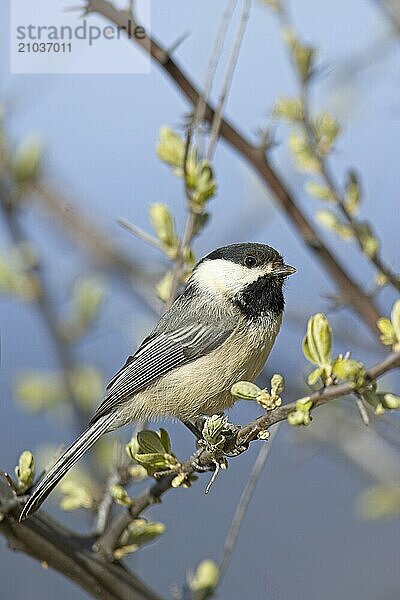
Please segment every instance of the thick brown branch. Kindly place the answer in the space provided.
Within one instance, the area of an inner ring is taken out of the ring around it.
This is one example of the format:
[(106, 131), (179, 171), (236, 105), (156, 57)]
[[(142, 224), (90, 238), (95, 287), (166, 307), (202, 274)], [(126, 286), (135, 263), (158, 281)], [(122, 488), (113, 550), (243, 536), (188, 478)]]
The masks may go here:
[[(76, 583), (85, 590), (94, 598), (105, 600), (160, 600), (159, 596), (152, 591), (133, 574), (125, 570), (121, 565), (104, 561), (100, 555), (91, 550), (87, 540), (74, 535), (62, 527), (47, 515), (42, 512), (34, 516), (22, 523), (18, 523), (17, 510), (15, 516), (13, 513), (5, 514), (0, 524), (0, 533), (6, 538), (11, 549), (22, 552), (41, 562), (44, 567), (50, 567)], [(4, 482), (0, 482), (0, 511), (2, 506), (1, 501), (10, 494)]]
[[(376, 324), (379, 314), (372, 299), (361, 289), (324, 243), (322, 239), (302, 212), (280, 177), (272, 167), (263, 149), (252, 144), (225, 119), (221, 119), (220, 136), (242, 156), (254, 169), (272, 192), (278, 205), (286, 214), (310, 250), (315, 254), (330, 276), (337, 284), (344, 298), (358, 313), (371, 330), (377, 335), (377, 328)], [(162, 67), (193, 106), (197, 105), (199, 98), (199, 92), (184, 71), (160, 44), (149, 36), (142, 39), (130, 38), (141, 46)], [(121, 27), (126, 26), (127, 22), (133, 16), (127, 11), (119, 10), (106, 0), (87, 0), (87, 12), (96, 12)], [(204, 117), (206, 121), (212, 122), (214, 115), (214, 109), (206, 102)]]

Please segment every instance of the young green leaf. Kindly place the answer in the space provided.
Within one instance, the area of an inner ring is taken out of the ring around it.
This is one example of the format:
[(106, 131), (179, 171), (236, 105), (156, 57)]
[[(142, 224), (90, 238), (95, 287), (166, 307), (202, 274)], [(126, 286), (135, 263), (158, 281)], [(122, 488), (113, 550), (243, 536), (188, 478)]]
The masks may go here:
[(256, 400), (258, 395), (260, 394), (261, 390), (256, 384), (250, 382), (244, 381), (239, 381), (233, 385), (231, 389), (231, 393), (234, 397), (239, 398), (245, 400)]
[(327, 316), (321, 313), (317, 313), (308, 320), (306, 335), (303, 340), (303, 351), (307, 359), (314, 364), (321, 367), (328, 367), (331, 363), (332, 336), (332, 332)]

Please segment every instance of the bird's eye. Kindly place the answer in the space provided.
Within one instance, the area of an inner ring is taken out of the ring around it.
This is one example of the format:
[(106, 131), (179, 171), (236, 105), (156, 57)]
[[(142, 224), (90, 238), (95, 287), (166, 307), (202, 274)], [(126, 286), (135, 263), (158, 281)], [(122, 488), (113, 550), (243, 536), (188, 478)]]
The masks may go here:
[(257, 261), (255, 257), (250, 255), (245, 257), (244, 263), (246, 267), (251, 268), (255, 267), (257, 265)]

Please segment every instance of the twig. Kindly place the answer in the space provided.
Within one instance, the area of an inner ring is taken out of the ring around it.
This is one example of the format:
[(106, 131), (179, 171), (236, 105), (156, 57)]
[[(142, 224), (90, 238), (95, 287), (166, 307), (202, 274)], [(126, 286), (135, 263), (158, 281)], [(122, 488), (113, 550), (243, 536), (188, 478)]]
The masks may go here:
[[(396, 290), (400, 291), (400, 276), (391, 270), (391, 269), (383, 260), (378, 251), (370, 255), (365, 254), (363, 242), (358, 226), (358, 222), (347, 208), (344, 196), (341, 193), (332, 173), (326, 156), (320, 152), (317, 136), (312, 123), (310, 112), (308, 94), (310, 79), (305, 80), (300, 75), (296, 66), (294, 70), (297, 75), (303, 112), (303, 120), (304, 130), (313, 153), (319, 165), (319, 174), (329, 190), (333, 200), (346, 221), (358, 245), (364, 256), (374, 265), (378, 272), (383, 274), (390, 283)], [(284, 4), (282, 4), (279, 11), (279, 15), (283, 30), (289, 30), (293, 28)]]
[(206, 76), (204, 88), (203, 92), (199, 95), (199, 100), (196, 107), (193, 120), (193, 128), (196, 132), (197, 127), (203, 122), (204, 118), (207, 100), (210, 98), (213, 82), (217, 67), (219, 63), (225, 40), (229, 24), (238, 0), (229, 0), (229, 1), (223, 13), (217, 35), (215, 43), (208, 66)]
[(365, 426), (369, 426), (370, 422), (369, 416), (364, 402), (362, 397), (360, 395), (356, 394), (356, 403), (362, 420)]
[(244, 4), (237, 34), (228, 66), (221, 94), (216, 107), (211, 127), (210, 139), (205, 159), (210, 160), (213, 154), (218, 138), (224, 109), (232, 82), (233, 76), (238, 59), (241, 46), (249, 17), (251, 5), (251, 0), (244, 0)]
[(253, 495), (259, 478), (262, 472), (269, 455), (271, 449), (271, 445), (278, 431), (279, 423), (271, 432), (270, 436), (267, 441), (262, 444), (247, 481), (239, 501), (226, 538), (224, 546), (222, 559), (219, 566), (220, 582), (228, 567), (235, 547), (242, 523)]
[(165, 304), (165, 308), (169, 308), (175, 299), (177, 291), (185, 264), (185, 254), (190, 245), (194, 235), (196, 219), (196, 214), (193, 209), (191, 201), (191, 194), (188, 185), (188, 174), (187, 169), (191, 146), (193, 128), (193, 124), (190, 124), (187, 130), (184, 156), (183, 161), (183, 177), (185, 193), (187, 204), (188, 214), (186, 220), (183, 234), (175, 264), (173, 272), (171, 287), (169, 297)]
[[(352, 307), (375, 335), (379, 335), (376, 323), (380, 315), (373, 301), (359, 286), (351, 277), (344, 267), (328, 248), (301, 210), (279, 176), (270, 164), (264, 151), (250, 142), (233, 127), (226, 119), (222, 118), (220, 128), (220, 136), (231, 146), (251, 165), (273, 194), (277, 203), (287, 216), (307, 246), (322, 264), (329, 275), (337, 284), (346, 300)], [(183, 70), (154, 39), (147, 36), (143, 39), (132, 38), (130, 42), (139, 44), (144, 50), (148, 51), (154, 60), (166, 71), (177, 86), (194, 107), (198, 104), (200, 94)], [(126, 26), (127, 12), (118, 10), (106, 0), (87, 0), (90, 11), (98, 13), (117, 25)], [(210, 103), (206, 103), (204, 119), (211, 123), (214, 116), (214, 111)]]
[(115, 465), (110, 474), (106, 479), (104, 492), (97, 508), (95, 530), (95, 535), (101, 535), (106, 528), (111, 512), (113, 504), (113, 500), (110, 489), (115, 485), (120, 484), (121, 479), (118, 468)]
[(163, 248), (159, 240), (136, 225), (126, 219), (122, 217), (118, 217), (116, 221), (120, 226), (128, 231), (146, 243), (160, 250)]

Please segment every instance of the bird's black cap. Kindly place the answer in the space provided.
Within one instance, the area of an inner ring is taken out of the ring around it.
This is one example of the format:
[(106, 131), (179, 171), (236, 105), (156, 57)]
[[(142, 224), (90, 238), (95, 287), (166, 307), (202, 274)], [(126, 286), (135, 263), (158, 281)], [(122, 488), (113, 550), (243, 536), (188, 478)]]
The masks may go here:
[(245, 265), (246, 258), (253, 257), (257, 260), (255, 266), (262, 266), (273, 261), (283, 261), (281, 256), (273, 247), (259, 243), (239, 243), (221, 247), (215, 250), (203, 258), (201, 262), (208, 260), (212, 260), (221, 259), (230, 261), (239, 264)]

